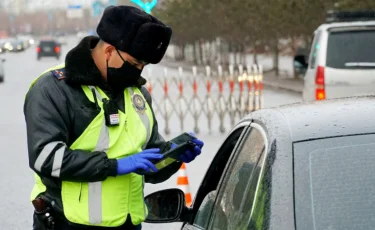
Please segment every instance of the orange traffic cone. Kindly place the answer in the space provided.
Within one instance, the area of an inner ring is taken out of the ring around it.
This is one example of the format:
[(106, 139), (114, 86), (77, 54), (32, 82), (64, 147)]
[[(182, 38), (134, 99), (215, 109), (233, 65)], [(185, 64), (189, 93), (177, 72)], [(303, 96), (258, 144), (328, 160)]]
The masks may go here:
[(192, 203), (192, 199), (189, 187), (189, 183), (187, 174), (186, 167), (185, 163), (182, 163), (178, 173), (177, 184), (178, 188), (180, 188), (185, 194), (186, 205), (189, 207)]

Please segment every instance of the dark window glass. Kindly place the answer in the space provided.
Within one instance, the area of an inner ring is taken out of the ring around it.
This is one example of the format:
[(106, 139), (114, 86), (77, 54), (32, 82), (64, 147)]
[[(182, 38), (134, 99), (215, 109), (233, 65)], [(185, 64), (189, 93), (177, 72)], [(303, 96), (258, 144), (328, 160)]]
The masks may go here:
[(263, 159), (266, 155), (267, 157), (263, 164), (258, 166), (259, 173), (261, 173), (259, 182), (255, 196), (253, 207), (253, 212), (251, 216), (251, 220), (245, 219), (242, 222), (239, 229), (259, 230), (263, 230), (268, 229), (270, 216), (271, 192), (272, 188), (271, 184), (272, 178), (272, 167), (276, 154), (276, 141), (272, 142), (271, 150), (267, 154), (263, 154), (262, 158), (260, 162), (263, 162)]
[(56, 46), (56, 42), (52, 41), (41, 41), (40, 44), (40, 46), (42, 46), (55, 47)]
[(249, 135), (245, 140), (241, 149), (236, 156), (225, 178), (213, 212), (213, 229), (221, 229), (225, 230), (238, 228), (244, 219), (249, 219), (254, 197), (256, 187), (259, 177), (260, 168), (258, 165), (264, 150), (265, 142), (260, 132), (256, 129), (252, 128)]
[[(216, 192), (217, 186), (222, 176), (225, 175), (224, 170), (231, 155), (234, 154), (234, 149), (238, 141), (245, 131), (244, 127), (240, 127), (233, 132), (225, 141), (219, 150), (212, 162), (206, 176), (203, 181), (203, 187), (201, 187), (199, 192), (195, 201), (195, 205), (199, 205), (199, 207), (196, 217), (195, 215), (194, 225), (203, 229), (207, 228), (210, 220), (212, 211), (215, 203), (216, 197)], [(201, 194), (206, 194), (202, 202), (198, 199)]]
[(12, 40), (11, 45), (16, 46), (22, 44), (22, 42), (20, 41), (13, 41)]
[(310, 62), (309, 67), (313, 69), (316, 65), (316, 60), (317, 62), (320, 46), (320, 39), (321, 31), (317, 31), (314, 37), (310, 52)]
[(375, 57), (374, 53), (375, 45), (375, 29), (373, 30), (350, 31), (340, 32), (330, 32), (328, 39), (327, 53), (326, 66), (329, 67), (341, 69), (354, 69), (375, 68)]
[(334, 138), (305, 142), (294, 144), (294, 154), (295, 204), (296, 228), (310, 230), (320, 229), (325, 230), (338, 229), (342, 230), (349, 229), (357, 229), (366, 230), (374, 229), (375, 223), (374, 211), (375, 205), (375, 135), (363, 135), (357, 136)]
[(214, 190), (207, 194), (207, 195), (204, 199), (200, 207), (199, 208), (198, 212), (194, 221), (194, 225), (197, 226), (198, 226), (204, 229), (208, 226), (212, 211), (213, 208), (215, 203), (216, 195), (216, 190)]

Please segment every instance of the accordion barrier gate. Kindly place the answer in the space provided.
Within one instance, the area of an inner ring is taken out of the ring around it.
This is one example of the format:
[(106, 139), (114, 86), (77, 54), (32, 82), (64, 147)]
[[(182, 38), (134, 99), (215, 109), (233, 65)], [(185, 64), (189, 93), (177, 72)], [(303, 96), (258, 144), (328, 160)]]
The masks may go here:
[[(164, 130), (159, 130), (168, 135), (171, 131), (171, 124), (170, 120), (174, 115), (178, 119), (181, 132), (185, 130), (185, 120), (190, 116), (193, 120), (193, 129), (195, 133), (199, 133), (202, 128), (206, 128), (211, 133), (216, 126), (221, 133), (226, 132), (226, 125), (234, 126), (239, 120), (247, 114), (263, 107), (263, 75), (262, 66), (254, 65), (244, 67), (240, 65), (238, 66), (229, 66), (228, 71), (224, 71), (220, 65), (215, 72), (208, 65), (204, 74), (198, 74), (197, 67), (192, 67), (192, 72), (188, 74), (183, 71), (182, 67), (178, 67), (178, 73), (174, 76), (168, 73), (168, 69), (164, 67), (164, 76), (160, 78), (148, 78), (147, 87), (152, 96), (153, 100), (152, 105), (156, 116), (158, 120), (162, 119), (164, 124)], [(207, 120), (207, 127), (202, 127), (199, 122), (204, 116)], [(213, 127), (212, 120), (213, 116), (217, 116), (219, 123)], [(149, 68), (149, 77), (152, 71)], [(229, 125), (226, 119), (229, 118)], [(163, 92), (161, 96), (160, 92)]]

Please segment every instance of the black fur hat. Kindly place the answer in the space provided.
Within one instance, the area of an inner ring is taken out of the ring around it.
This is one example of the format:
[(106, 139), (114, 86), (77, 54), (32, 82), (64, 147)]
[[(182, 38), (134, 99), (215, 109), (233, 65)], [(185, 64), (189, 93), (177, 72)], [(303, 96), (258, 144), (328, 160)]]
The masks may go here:
[(108, 6), (105, 10), (97, 28), (97, 34), (102, 40), (112, 45), (118, 49), (127, 53), (139, 60), (149, 63), (156, 64), (161, 61), (167, 49), (171, 38), (172, 32), (171, 28), (162, 23), (160, 20), (135, 7), (129, 6)]

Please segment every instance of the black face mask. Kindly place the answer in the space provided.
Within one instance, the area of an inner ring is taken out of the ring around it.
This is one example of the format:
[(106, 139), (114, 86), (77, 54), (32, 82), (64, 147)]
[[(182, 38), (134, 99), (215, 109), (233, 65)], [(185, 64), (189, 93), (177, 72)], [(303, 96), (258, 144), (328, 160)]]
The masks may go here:
[(107, 83), (112, 89), (117, 90), (123, 90), (128, 87), (133, 87), (131, 86), (139, 87), (145, 84), (146, 80), (142, 77), (141, 76), (142, 71), (123, 59), (118, 51), (117, 51), (120, 57), (124, 62), (122, 66), (119, 68), (108, 67), (108, 59), (107, 62)]

